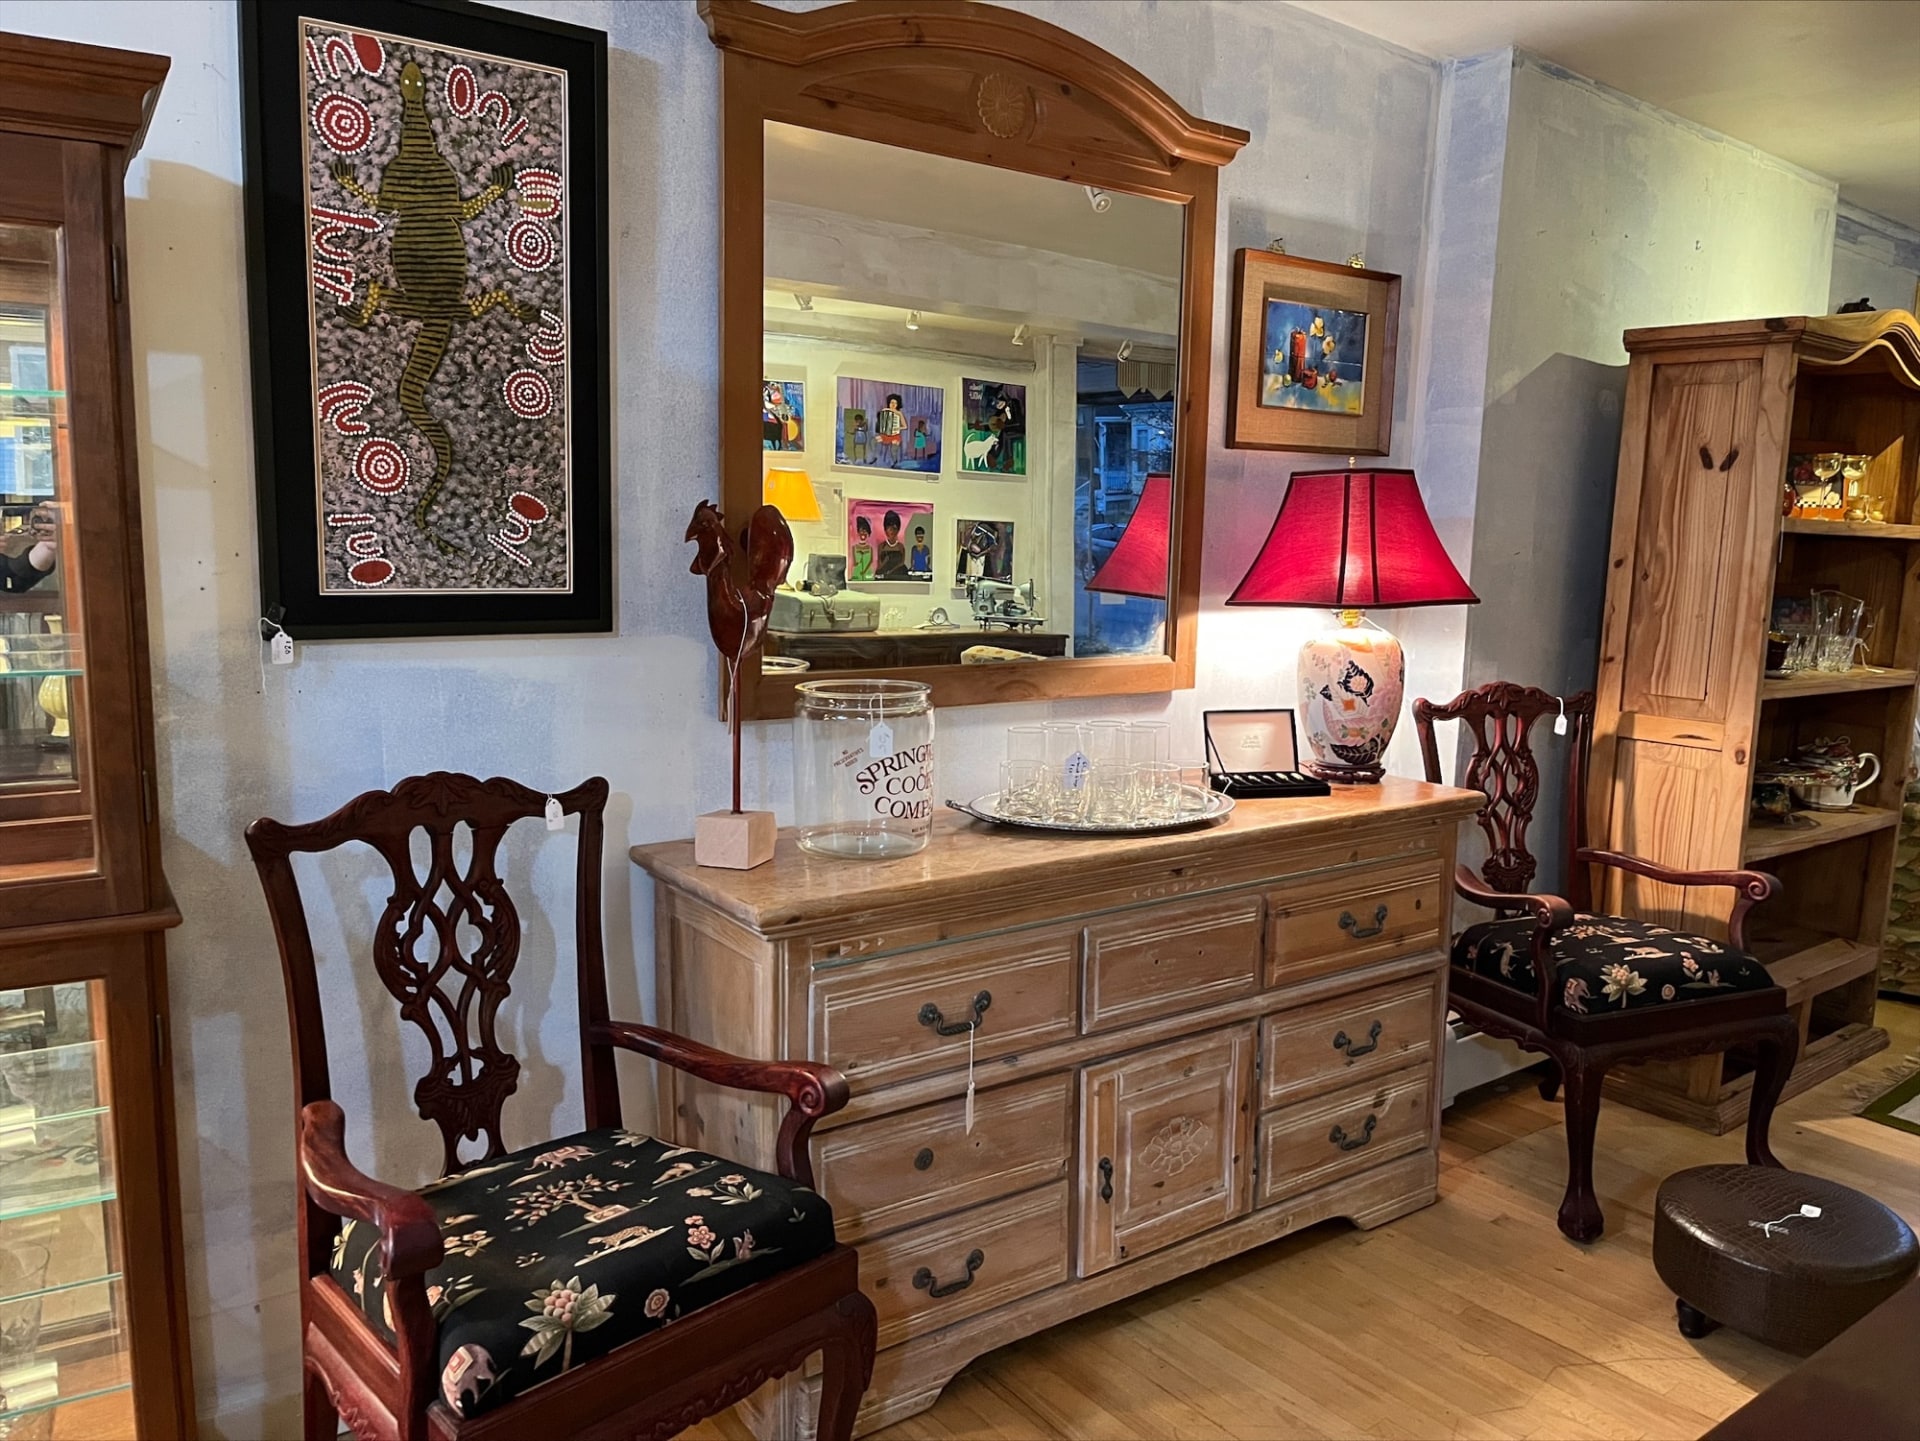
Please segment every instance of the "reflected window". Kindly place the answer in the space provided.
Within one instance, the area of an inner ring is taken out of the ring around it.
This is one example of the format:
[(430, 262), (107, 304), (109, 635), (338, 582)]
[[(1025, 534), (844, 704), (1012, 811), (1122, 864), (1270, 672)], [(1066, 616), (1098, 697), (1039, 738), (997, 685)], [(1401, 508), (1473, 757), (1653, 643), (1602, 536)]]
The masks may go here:
[[(1173, 367), (1130, 366), (1111, 359), (1083, 357), (1078, 364), (1077, 444), (1074, 521), (1075, 568), (1080, 581), (1075, 593), (1074, 654), (1080, 656), (1152, 653), (1162, 648), (1166, 610), (1165, 600), (1089, 591), (1085, 585), (1111, 557), (1135, 512), (1149, 475), (1171, 473), (1174, 463)], [(1163, 377), (1147, 372), (1164, 370), (1164, 392), (1155, 394)]]

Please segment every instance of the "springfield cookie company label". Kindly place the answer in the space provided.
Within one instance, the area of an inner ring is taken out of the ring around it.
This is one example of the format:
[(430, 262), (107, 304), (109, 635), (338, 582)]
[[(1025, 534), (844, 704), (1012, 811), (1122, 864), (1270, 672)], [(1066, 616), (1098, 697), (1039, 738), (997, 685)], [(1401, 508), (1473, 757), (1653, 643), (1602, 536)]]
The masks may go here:
[(874, 815), (899, 820), (925, 820), (931, 818), (932, 764), (932, 745), (928, 743), (892, 750), (885, 756), (875, 756), (853, 777), (859, 796), (871, 803)]

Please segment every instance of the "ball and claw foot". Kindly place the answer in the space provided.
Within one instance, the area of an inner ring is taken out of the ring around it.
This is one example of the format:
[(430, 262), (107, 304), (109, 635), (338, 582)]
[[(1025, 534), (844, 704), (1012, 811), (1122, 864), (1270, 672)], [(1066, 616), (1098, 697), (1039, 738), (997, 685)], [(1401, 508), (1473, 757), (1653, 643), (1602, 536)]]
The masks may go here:
[(1676, 1303), (1677, 1326), (1681, 1334), (1690, 1339), (1699, 1340), (1719, 1328), (1719, 1323), (1685, 1301), (1677, 1298)]

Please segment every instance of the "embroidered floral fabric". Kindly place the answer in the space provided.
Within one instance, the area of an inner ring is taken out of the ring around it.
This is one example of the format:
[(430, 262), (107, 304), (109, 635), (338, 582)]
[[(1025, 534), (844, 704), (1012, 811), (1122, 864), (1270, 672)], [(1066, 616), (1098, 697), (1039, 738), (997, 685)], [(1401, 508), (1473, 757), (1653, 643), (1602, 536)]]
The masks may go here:
[[(442, 1398), (458, 1414), (469, 1418), (713, 1302), (832, 1249), (835, 1233), (830, 1208), (821, 1196), (786, 1180), (638, 1133), (605, 1127), (531, 1147), (420, 1188), (436, 1212), (445, 1243), (444, 1261), (425, 1278), (439, 1336)], [(376, 1227), (348, 1220), (334, 1246), (330, 1271), (383, 1337), (393, 1338)]]
[[(1579, 1014), (1596, 1014), (1771, 987), (1773, 983), (1765, 969), (1749, 955), (1726, 944), (1638, 920), (1581, 913), (1554, 935), (1552, 952), (1559, 1005)], [(1486, 922), (1468, 928), (1454, 945), (1454, 962), (1530, 995), (1537, 991), (1532, 955), (1533, 920), (1529, 917)]]

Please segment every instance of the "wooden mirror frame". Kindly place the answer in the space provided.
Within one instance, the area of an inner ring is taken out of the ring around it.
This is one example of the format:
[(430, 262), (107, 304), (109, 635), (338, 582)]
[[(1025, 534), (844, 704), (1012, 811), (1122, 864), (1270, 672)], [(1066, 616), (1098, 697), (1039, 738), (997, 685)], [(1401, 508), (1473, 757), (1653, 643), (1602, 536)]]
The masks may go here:
[(745, 0), (699, 0), (699, 12), (722, 59), (722, 223), (719, 441), (724, 511), (737, 524), (760, 506), (764, 464), (758, 400), (763, 382), (764, 126), (767, 120), (1178, 203), (1185, 207), (1177, 375), (1177, 424), (1166, 652), (1153, 657), (1102, 657), (982, 666), (944, 665), (763, 676), (756, 655), (741, 668), (740, 701), (746, 720), (790, 717), (797, 679), (884, 676), (927, 683), (936, 707), (1169, 691), (1194, 685), (1208, 436), (1218, 170), (1248, 141), (1247, 131), (1195, 118), (1133, 68), (1071, 33), (1016, 11), (965, 0), (862, 0), (794, 13)]

